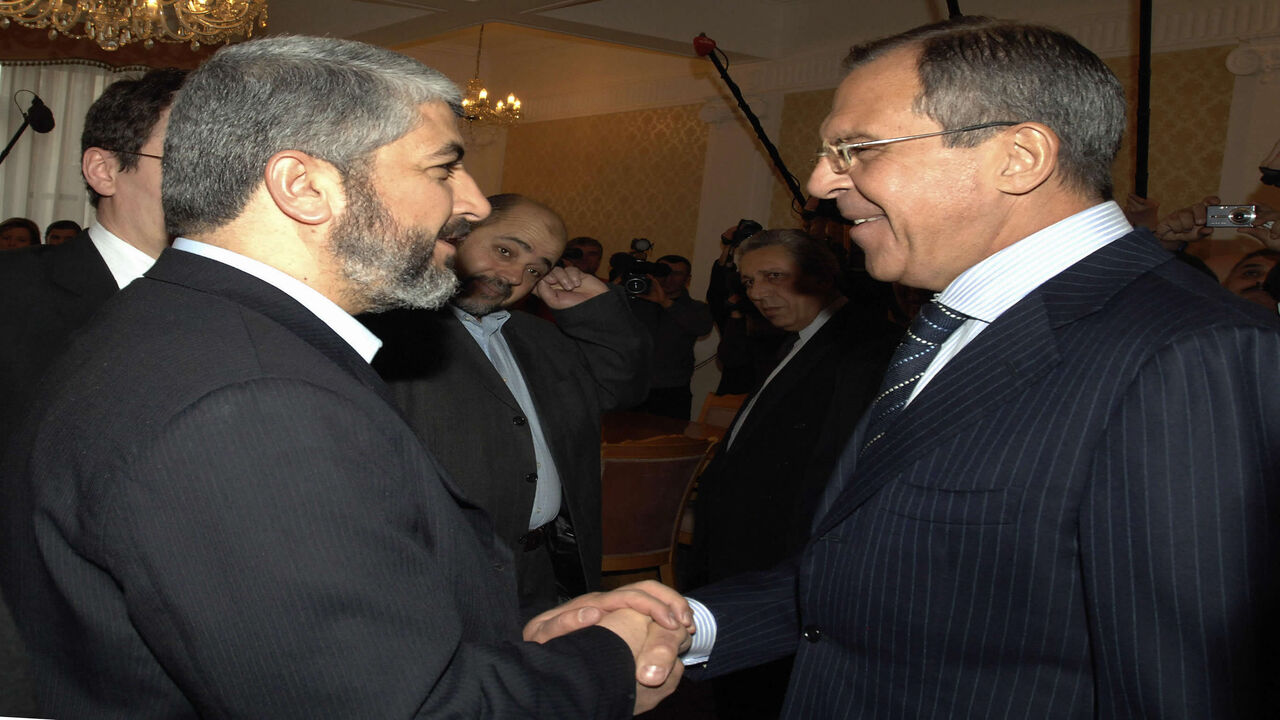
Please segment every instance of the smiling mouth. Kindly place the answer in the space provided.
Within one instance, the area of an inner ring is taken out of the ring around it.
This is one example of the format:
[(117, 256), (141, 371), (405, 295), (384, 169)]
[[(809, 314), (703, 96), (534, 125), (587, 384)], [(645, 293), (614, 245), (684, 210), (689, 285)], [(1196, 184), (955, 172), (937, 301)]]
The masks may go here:
[(851, 220), (852, 224), (856, 227), (868, 222), (870, 222), (884, 219), (884, 216), (874, 216), (872, 217), (855, 218)]

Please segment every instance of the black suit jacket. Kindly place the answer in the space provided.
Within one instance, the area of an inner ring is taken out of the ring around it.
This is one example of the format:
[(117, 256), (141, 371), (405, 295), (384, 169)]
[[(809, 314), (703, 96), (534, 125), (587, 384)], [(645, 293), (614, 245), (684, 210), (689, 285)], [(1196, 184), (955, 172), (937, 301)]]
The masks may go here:
[(0, 324), (0, 397), (6, 398), (0, 414), (0, 445), (21, 419), (21, 413), (38, 380), (69, 339), (118, 288), (106, 264), (92, 242), (86, 230), (67, 242), (56, 246), (45, 245), (0, 253)]
[[(499, 537), (518, 553), (531, 516), (537, 476), (531, 432), (519, 405), (487, 357), (453, 313), (446, 311), (395, 311), (365, 318), (368, 325), (385, 343), (373, 361), (411, 425), (456, 481), (464, 496), (489, 513)], [(648, 335), (630, 312), (621, 292), (614, 290), (555, 314), (556, 325), (521, 311), (513, 311), (501, 331), (524, 375), (562, 483), (562, 505), (575, 529), (582, 572), (587, 589), (598, 589), (600, 581), (600, 417), (603, 412), (631, 405), (644, 398), (650, 349)]]
[(794, 718), (949, 717), (1262, 717), (1275, 712), (1279, 666), (1277, 552), (1280, 541), (1280, 395), (1274, 382), (1280, 363), (1280, 320), (1224, 291), (1159, 248), (1147, 233), (1135, 233), (1106, 246), (1039, 287), (994, 322), (953, 358), (862, 457), (846, 452), (838, 472), (844, 483), (804, 552), (790, 564), (693, 593), (713, 608), (720, 630), (707, 672), (721, 673), (797, 651), (785, 715)]
[(626, 717), (631, 710), (634, 666), (623, 642), (600, 628), (541, 646), (520, 642), (509, 551), (495, 541), (483, 513), (459, 501), (443, 471), (392, 406), (381, 379), (332, 330), (286, 294), (231, 267), (177, 250), (167, 250), (148, 274), (111, 300), (51, 371), (49, 389), (33, 405), (35, 423), (10, 446), (5, 465), (3, 587), (32, 651), (42, 709), (54, 717)]
[(798, 551), (808, 539), (816, 505), (842, 447), (877, 388), (901, 330), (880, 319), (870, 317), (852, 303), (846, 303), (809, 339), (758, 394), (750, 413), (741, 418), (749, 399), (734, 422), (742, 422), (731, 448), (726, 448), (728, 434), (712, 462), (700, 478), (696, 510), (694, 554), (708, 581), (719, 580), (742, 572), (769, 568)]
[[(84, 325), (103, 302), (117, 291), (115, 280), (85, 230), (65, 244), (0, 252), (0, 360), (0, 449), (15, 428), (20, 427), (25, 409), (40, 378), (76, 329)], [(0, 606), (0, 715), (26, 715), (34, 713), (26, 656), (7, 610)]]

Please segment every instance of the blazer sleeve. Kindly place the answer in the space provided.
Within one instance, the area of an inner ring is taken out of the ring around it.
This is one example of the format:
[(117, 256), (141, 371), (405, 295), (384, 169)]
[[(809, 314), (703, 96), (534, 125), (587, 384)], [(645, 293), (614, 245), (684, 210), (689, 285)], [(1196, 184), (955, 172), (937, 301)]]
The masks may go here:
[(627, 305), (628, 301), (619, 286), (610, 286), (609, 291), (575, 306), (553, 313), (560, 331), (575, 344), (594, 385), (601, 410), (606, 411), (634, 406), (647, 396), (652, 344), (651, 336)]
[(130, 460), (109, 501), (101, 562), (113, 569), (136, 632), (203, 717), (315, 718), (320, 717), (436, 718), (515, 717), (631, 717), (634, 664), (624, 642), (599, 627), (542, 645), (520, 642), (514, 623), (476, 621), (508, 612), (502, 565), (491, 565), (441, 481), (439, 470), (406, 429), (390, 427), (385, 416), (332, 390), (297, 380), (259, 379), (217, 390), (188, 406)]
[(702, 603), (709, 609), (717, 622), (715, 642), (705, 665), (688, 669), (690, 679), (703, 679), (719, 676), (793, 654), (796, 650), (800, 631), (797, 599), (798, 557), (768, 571), (744, 574), (700, 588), (688, 596)]
[(1082, 573), (1097, 681), (1099, 717), (1259, 717), (1274, 711), (1280, 698), (1276, 608), (1280, 606), (1275, 562), (1280, 548), (1280, 391), (1274, 381), (1280, 366), (1280, 333), (1254, 328), (1220, 328), (1180, 340), (1152, 358), (1128, 388), (1093, 462), (1093, 481), (1081, 503), (1080, 530)]

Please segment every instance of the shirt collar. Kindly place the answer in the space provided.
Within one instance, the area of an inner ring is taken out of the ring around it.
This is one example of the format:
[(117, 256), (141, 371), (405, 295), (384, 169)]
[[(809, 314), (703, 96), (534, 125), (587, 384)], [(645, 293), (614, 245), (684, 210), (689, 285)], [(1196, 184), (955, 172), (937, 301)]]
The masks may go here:
[(466, 325), (477, 326), (482, 329), (484, 337), (488, 337), (500, 331), (502, 327), (510, 317), (510, 312), (504, 309), (500, 309), (482, 316), (478, 317), (460, 308), (451, 302), (448, 307), (458, 319)]
[(989, 323), (1045, 282), (1109, 243), (1134, 230), (1115, 201), (1107, 201), (1075, 214), (1018, 241), (985, 259), (959, 275), (936, 297), (939, 302), (974, 319)]
[(95, 221), (88, 229), (90, 239), (107, 266), (119, 288), (123, 288), (131, 282), (144, 274), (154, 264), (155, 259), (105, 228), (100, 222)]
[(355, 350), (366, 362), (370, 362), (382, 345), (382, 341), (338, 305), (313, 288), (274, 267), (224, 248), (186, 238), (178, 238), (173, 244), (174, 248), (226, 264), (253, 276), (275, 287), (297, 301), (328, 326)]
[(848, 300), (845, 296), (841, 295), (834, 300), (821, 310), (809, 324), (798, 332), (799, 338), (797, 342), (797, 347), (804, 344), (818, 332), (834, 314), (847, 304)]

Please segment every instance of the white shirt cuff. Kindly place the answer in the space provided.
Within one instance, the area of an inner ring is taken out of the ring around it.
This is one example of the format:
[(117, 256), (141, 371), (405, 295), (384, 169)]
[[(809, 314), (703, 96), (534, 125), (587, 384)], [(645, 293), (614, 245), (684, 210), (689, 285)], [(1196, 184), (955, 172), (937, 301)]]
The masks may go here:
[(707, 662), (716, 638), (717, 625), (714, 616), (707, 607), (695, 599), (685, 597), (692, 610), (697, 631), (692, 637), (692, 645), (681, 658), (684, 665), (689, 666)]

